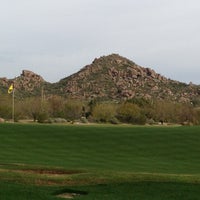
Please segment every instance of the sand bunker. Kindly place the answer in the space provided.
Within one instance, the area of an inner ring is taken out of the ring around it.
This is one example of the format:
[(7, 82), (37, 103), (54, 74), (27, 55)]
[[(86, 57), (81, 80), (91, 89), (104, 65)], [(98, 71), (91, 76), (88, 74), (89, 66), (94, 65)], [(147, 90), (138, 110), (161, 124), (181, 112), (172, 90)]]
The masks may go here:
[(81, 195), (82, 194), (74, 193), (64, 193), (56, 196), (58, 197), (68, 199), (72, 199), (76, 197)]

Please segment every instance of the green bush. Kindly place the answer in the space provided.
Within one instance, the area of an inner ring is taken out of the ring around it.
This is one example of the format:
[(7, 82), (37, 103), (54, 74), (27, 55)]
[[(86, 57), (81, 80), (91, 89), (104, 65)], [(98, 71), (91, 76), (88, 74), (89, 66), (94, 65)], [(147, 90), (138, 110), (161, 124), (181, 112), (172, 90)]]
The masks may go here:
[(95, 105), (92, 111), (92, 113), (93, 119), (97, 122), (110, 122), (115, 118), (116, 114), (116, 105), (108, 103), (103, 103)]
[(38, 122), (41, 123), (45, 123), (46, 122), (48, 118), (48, 114), (44, 112), (40, 113), (39, 112), (38, 118)]
[(64, 105), (63, 116), (61, 117), (65, 117), (64, 118), (71, 121), (76, 120), (81, 118), (83, 110), (83, 103), (80, 101), (68, 100)]
[(128, 103), (124, 103), (120, 105), (117, 111), (117, 117), (121, 122), (135, 124), (145, 124), (146, 122), (146, 118), (144, 114), (143, 114), (141, 109), (135, 104), (130, 103), (126, 102)]

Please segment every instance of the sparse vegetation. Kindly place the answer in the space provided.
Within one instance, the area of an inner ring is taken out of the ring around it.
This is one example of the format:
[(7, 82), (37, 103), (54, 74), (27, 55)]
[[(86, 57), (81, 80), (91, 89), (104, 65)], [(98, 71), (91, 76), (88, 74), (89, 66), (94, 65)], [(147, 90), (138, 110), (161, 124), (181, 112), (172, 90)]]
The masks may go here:
[[(32, 119), (35, 121), (46, 122), (54, 118), (62, 118), (68, 121), (82, 121), (85, 116), (84, 122), (101, 122), (117, 124), (119, 123), (142, 124), (148, 123), (155, 124), (159, 122), (184, 124), (187, 125), (196, 125), (200, 124), (199, 99), (199, 86), (191, 84), (189, 85), (168, 79), (161, 75), (156, 73), (153, 69), (141, 67), (128, 59), (116, 54), (112, 54), (108, 56), (104, 56), (94, 60), (91, 64), (84, 67), (80, 71), (53, 84), (45, 82), (42, 77), (30, 71), (24, 70), (20, 76), (15, 79), (15, 120), (26, 119)], [(0, 79), (0, 86), (1, 90), (0, 103), (0, 117), (9, 120), (12, 116), (12, 99), (11, 95), (6, 95), (9, 84), (14, 80), (9, 80), (5, 78)]]
[(119, 107), (117, 111), (117, 117), (121, 122), (135, 124), (145, 124), (146, 122), (146, 118), (144, 114), (142, 113), (142, 109), (140, 109), (140, 107), (135, 104), (126, 102), (127, 103), (122, 103)]
[(96, 104), (93, 109), (92, 111), (92, 115), (93, 119), (97, 122), (106, 122), (104, 123), (112, 122), (110, 121), (116, 117), (117, 110), (116, 112), (117, 106), (117, 105), (110, 103), (99, 103), (101, 104)]
[[(48, 119), (61, 118), (67, 121), (72, 121), (106, 123), (118, 124), (120, 123), (141, 124), (141, 125), (146, 123), (153, 124), (157, 124), (161, 122), (172, 124), (195, 125), (200, 124), (200, 114), (199, 107), (193, 104), (189, 103), (180, 103), (171, 101), (157, 100), (148, 100), (140, 98), (132, 98), (134, 99), (119, 102), (111, 101), (94, 100), (89, 102), (78, 100), (70, 99), (66, 99), (62, 97), (54, 95), (50, 98), (47, 98), (42, 101), (40, 97), (34, 97), (22, 99), (15, 99), (15, 119), (16, 121), (24, 119), (31, 119), (34, 121), (43, 122), (54, 121)], [(0, 110), (0, 117), (8, 120), (12, 118), (12, 101), (11, 96), (5, 95), (1, 95)]]

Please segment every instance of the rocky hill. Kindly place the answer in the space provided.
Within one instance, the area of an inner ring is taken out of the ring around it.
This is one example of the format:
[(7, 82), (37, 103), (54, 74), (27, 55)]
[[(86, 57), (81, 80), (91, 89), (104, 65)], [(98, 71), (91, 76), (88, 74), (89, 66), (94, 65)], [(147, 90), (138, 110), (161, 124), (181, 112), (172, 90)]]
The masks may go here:
[(23, 70), (21, 75), (13, 79), (1, 78), (0, 79), (0, 86), (1, 90), (6, 91), (10, 85), (10, 84), (14, 83), (14, 85), (16, 89), (17, 94), (22, 97), (27, 96), (36, 95), (40, 94), (41, 88), (46, 82), (45, 81), (40, 75), (36, 74), (35, 73), (28, 70)]
[[(22, 96), (39, 95), (41, 94), (41, 88), (44, 88), (45, 94), (50, 95), (55, 94), (67, 97), (88, 100), (96, 98), (104, 100), (120, 100), (129, 99), (137, 97), (141, 97), (147, 99), (151, 99), (155, 98), (160, 99), (169, 99), (174, 101), (185, 102), (191, 101), (196, 98), (200, 98), (200, 86), (182, 83), (177, 81), (171, 80), (155, 72), (153, 69), (142, 67), (133, 62), (128, 59), (116, 54), (113, 54), (108, 56), (104, 56), (94, 60), (91, 64), (86, 66), (76, 73), (59, 81), (59, 82), (51, 84), (46, 82), (41, 76), (29, 71), (24, 70), (20, 76), (15, 79), (15, 86)], [(0, 78), (0, 86), (2, 90), (6, 90), (12, 81), (5, 78)]]
[(94, 60), (92, 64), (86, 66), (77, 73), (74, 74), (69, 77), (62, 79), (58, 84), (63, 93), (74, 98), (83, 99), (90, 99), (95, 98), (116, 100), (129, 99), (136, 97), (140, 97), (148, 99), (158, 98), (161, 99), (169, 99), (175, 101), (187, 102), (194, 98), (198, 97), (200, 94), (200, 87), (192, 84), (188, 85), (184, 83), (179, 82), (168, 79), (161, 75), (157, 73), (152, 69), (142, 67), (127, 59), (123, 57), (116, 54), (113, 54), (108, 56), (104, 56)]

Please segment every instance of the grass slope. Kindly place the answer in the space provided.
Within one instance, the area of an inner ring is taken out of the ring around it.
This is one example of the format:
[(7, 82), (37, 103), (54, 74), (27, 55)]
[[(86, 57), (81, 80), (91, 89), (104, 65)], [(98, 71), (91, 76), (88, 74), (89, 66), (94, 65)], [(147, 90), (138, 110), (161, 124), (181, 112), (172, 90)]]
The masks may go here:
[[(51, 194), (58, 192), (58, 185), (64, 185), (68, 188), (89, 192), (89, 194), (75, 198), (79, 199), (159, 199), (160, 195), (164, 199), (196, 199), (200, 194), (198, 191), (200, 180), (200, 160), (199, 156), (200, 150), (199, 146), (200, 142), (200, 127), (153, 127), (109, 126), (65, 126), (43, 125), (1, 124), (0, 127), (0, 178), (1, 188), (5, 189), (0, 192), (0, 199), (11, 199), (10, 197), (3, 198), (6, 194), (10, 194), (11, 190), (15, 191), (22, 190), (32, 191), (32, 199), (52, 199), (57, 198)], [(52, 174), (50, 170), (59, 170), (63, 173)], [(78, 173), (67, 173), (72, 170)], [(46, 188), (42, 185), (52, 185)], [(26, 199), (26, 197), (20, 197), (21, 200)], [(188, 194), (191, 198), (186, 198)], [(38, 196), (40, 193), (45, 195)]]

